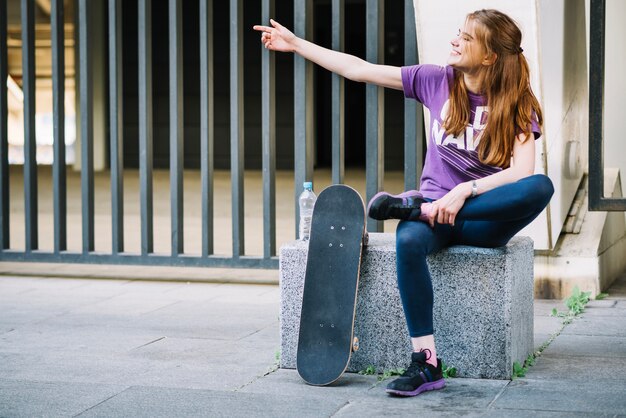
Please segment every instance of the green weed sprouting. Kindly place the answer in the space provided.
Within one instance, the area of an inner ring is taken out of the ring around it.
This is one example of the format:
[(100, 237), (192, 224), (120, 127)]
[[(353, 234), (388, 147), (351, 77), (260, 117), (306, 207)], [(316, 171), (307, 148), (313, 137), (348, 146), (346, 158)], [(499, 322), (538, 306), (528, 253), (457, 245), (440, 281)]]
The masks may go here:
[(453, 378), (457, 376), (457, 370), (455, 367), (444, 364), (446, 363), (442, 360), (441, 359), (442, 365), (442, 373), (444, 378)]
[[(585, 307), (590, 300), (591, 291), (583, 292), (576, 286), (575, 286), (570, 297), (565, 300), (565, 304), (568, 309), (568, 312), (560, 312), (555, 308), (551, 311), (552, 316), (564, 318), (563, 321), (564, 324), (569, 324), (572, 320), (583, 312), (584, 312)], [(601, 300), (609, 294), (599, 294)]]
[[(383, 380), (389, 379), (390, 377), (402, 375), (406, 369), (400, 368), (396, 368), (398, 369), (393, 369), (387, 370), (380, 374), (378, 374), (378, 380), (379, 382)], [(376, 368), (372, 365), (368, 365), (365, 369), (358, 372), (359, 374), (364, 375), (377, 375)]]

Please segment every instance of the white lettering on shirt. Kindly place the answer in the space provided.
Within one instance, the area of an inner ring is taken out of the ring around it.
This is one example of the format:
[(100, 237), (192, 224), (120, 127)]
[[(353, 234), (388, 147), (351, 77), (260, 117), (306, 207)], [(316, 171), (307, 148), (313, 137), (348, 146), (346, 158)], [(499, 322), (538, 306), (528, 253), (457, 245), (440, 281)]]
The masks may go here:
[(480, 141), (482, 131), (485, 126), (483, 119), (486, 121), (488, 110), (488, 106), (477, 106), (475, 110), (474, 118), (463, 133), (456, 137), (452, 134), (446, 135), (445, 130), (439, 120), (444, 121), (447, 117), (449, 106), (449, 100), (447, 100), (442, 107), (440, 115), (440, 120), (435, 119), (432, 124), (431, 136), (436, 144), (444, 146), (450, 144), (454, 144), (458, 149), (475, 150)]

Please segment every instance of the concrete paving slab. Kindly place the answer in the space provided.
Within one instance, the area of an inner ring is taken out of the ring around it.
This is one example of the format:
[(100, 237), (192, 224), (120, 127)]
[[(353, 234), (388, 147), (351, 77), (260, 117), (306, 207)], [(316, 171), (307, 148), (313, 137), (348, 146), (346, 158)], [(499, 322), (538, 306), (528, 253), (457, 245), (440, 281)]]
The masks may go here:
[(134, 280), (130, 280), (122, 285), (123, 289), (127, 291), (135, 291), (139, 290), (140, 292), (145, 294), (148, 293), (155, 294), (162, 293), (166, 293), (179, 288), (184, 287), (184, 283), (173, 281), (152, 281)]
[(612, 300), (603, 299), (599, 300), (593, 300), (589, 301), (585, 307), (585, 311), (590, 310), (597, 310), (597, 308), (612, 308), (617, 304), (617, 300)]
[(107, 299), (76, 308), (71, 311), (71, 315), (85, 316), (93, 314), (106, 316), (111, 315), (120, 315), (132, 317), (149, 313), (166, 307), (179, 302), (176, 298), (159, 294), (155, 295), (148, 295), (138, 292), (130, 292), (117, 295)]
[(547, 316), (534, 316), (534, 331), (535, 335), (539, 334), (546, 335), (550, 335), (560, 331), (563, 326), (562, 318)]
[[(84, 290), (84, 284), (78, 283), (74, 283), (73, 287), (58, 287), (49, 288), (45, 287), (39, 288), (32, 288), (25, 286), (28, 290), (18, 294), (14, 294), (2, 300), (3, 312), (7, 315), (15, 314), (15, 316), (24, 315), (31, 313), (35, 314), (39, 318), (44, 314), (51, 313), (58, 314), (70, 311), (74, 309), (105, 300), (121, 293), (118, 289), (110, 292), (89, 290)], [(44, 279), (39, 283), (45, 283)]]
[(124, 328), (136, 330), (145, 334), (155, 334), (173, 337), (185, 337), (210, 338), (228, 340), (238, 340), (278, 322), (278, 308), (269, 304), (243, 304), (236, 307), (218, 302), (172, 302), (163, 306), (161, 301), (150, 307), (143, 304), (153, 305), (151, 301), (137, 302), (137, 308), (131, 303), (126, 310), (152, 310), (141, 315), (132, 315), (90, 307), (85, 309), (94, 311), (89, 313), (76, 310), (62, 312), (52, 311), (39, 318), (31, 311), (25, 312), (23, 322), (32, 322), (36, 320), (51, 326), (64, 326), (70, 328), (91, 328), (99, 326), (110, 329)]
[(232, 340), (237, 340), (250, 335), (259, 330), (264, 329), (273, 324), (278, 325), (278, 307), (271, 303), (244, 303), (237, 305), (215, 301), (208, 303), (178, 303), (143, 316), (129, 326), (142, 328), (148, 330), (159, 330), (166, 335), (174, 337), (190, 337)]
[(534, 348), (533, 346), (534, 351), (537, 351), (552, 338), (553, 338), (553, 334), (544, 334), (535, 332), (534, 337)]
[[(432, 409), (457, 409), (461, 410), (470, 409), (483, 409), (488, 407), (498, 395), (511, 381), (508, 380), (471, 379), (465, 378), (456, 378), (452, 379), (446, 379), (446, 387), (440, 390), (424, 393), (419, 396), (405, 400), (419, 405), (419, 408)], [(386, 393), (384, 389), (388, 381), (380, 383), (380, 390), (372, 390), (367, 394), (368, 399), (383, 405), (396, 405), (393, 403), (404, 399), (391, 396)]]
[(543, 411), (523, 409), (516, 410), (508, 409), (497, 409), (493, 408), (483, 412), (482, 417), (487, 418), (526, 418), (530, 417), (537, 418), (616, 418), (615, 414), (592, 413), (586, 412), (575, 412), (569, 411), (565, 412), (557, 411)]
[(279, 303), (280, 293), (279, 287), (274, 285), (250, 285), (228, 284), (223, 284), (215, 287), (212, 292), (216, 297), (215, 299), (222, 303), (233, 303), (237, 304), (250, 302), (256, 304), (262, 303), (267, 304), (275, 304)]
[(626, 317), (626, 304), (620, 306), (618, 301), (612, 301), (617, 303), (616, 305), (610, 308), (586, 308), (582, 315), (584, 317), (594, 317), (598, 316), (603, 317), (613, 317), (615, 318)]
[(369, 390), (385, 390), (377, 386), (380, 385), (376, 376), (367, 376), (354, 373), (346, 373), (330, 386), (312, 386), (307, 384), (301, 379), (296, 370), (290, 369), (280, 369), (260, 378), (240, 389), (241, 392), (259, 393), (277, 395), (284, 393), (288, 393), (291, 395), (305, 397), (320, 397), (344, 400), (346, 402), (357, 396), (367, 395)]
[(409, 402), (416, 402), (411, 399), (393, 399), (394, 403), (387, 403), (383, 406), (369, 402), (356, 401), (350, 402), (339, 410), (333, 417), (370, 417), (393, 416), (399, 417), (404, 416), (424, 416), (440, 418), (455, 417), (465, 417), (472, 418), (485, 416), (485, 410), (453, 409), (449, 409), (425, 407), (415, 404), (409, 405)]
[(493, 408), (519, 410), (538, 411), (581, 412), (593, 414), (620, 414), (626, 412), (626, 397), (624, 397), (624, 385), (599, 384), (591, 379), (586, 382), (580, 382), (568, 380), (549, 380), (519, 379), (510, 383), (494, 403)]
[(310, 417), (331, 416), (343, 405), (341, 401), (319, 398), (303, 398), (289, 394), (272, 395), (249, 393), (221, 392), (217, 391), (161, 388), (131, 387), (123, 392), (83, 413), (79, 417), (102, 417), (121, 416), (144, 417), (183, 417), (195, 416), (204, 417), (208, 416), (215, 417)]
[(60, 304), (56, 305), (55, 304), (44, 306), (33, 304), (29, 304), (22, 299), (20, 301), (2, 302), (2, 315), (0, 318), (0, 327), (13, 329), (23, 325), (41, 322), (50, 319), (68, 312), (68, 308)]
[(201, 368), (203, 364), (213, 363), (218, 364), (229, 364), (244, 367), (265, 369), (265, 367), (274, 364), (276, 344), (272, 342), (256, 345), (253, 350), (246, 344), (236, 341), (230, 341), (203, 339), (196, 339), (174, 338), (169, 337), (158, 340), (153, 343), (133, 350), (127, 353), (128, 357), (146, 360), (159, 364), (163, 363), (186, 364), (190, 366), (197, 365)]
[(0, 417), (47, 417), (74, 416), (97, 404), (106, 400), (124, 390), (126, 386), (117, 385), (81, 384), (61, 382), (57, 383), (35, 382), (25, 382), (0, 379)]
[(334, 416), (363, 416), (367, 417), (390, 416), (401, 416), (409, 414), (420, 414), (416, 411), (421, 411), (429, 416), (483, 416), (485, 409), (509, 381), (502, 381), (467, 379), (448, 379), (446, 389), (427, 393), (411, 399), (392, 397), (385, 393), (385, 386), (391, 379), (379, 382), (377, 376), (364, 376), (352, 373), (346, 373), (333, 385), (326, 387), (310, 386), (304, 383), (295, 370), (287, 370), (281, 369), (259, 379), (243, 388), (241, 392), (272, 394), (289, 393), (303, 398), (320, 396), (326, 399), (345, 400), (347, 404)]
[[(278, 294), (276, 286), (228, 286), (178, 283), (154, 286), (150, 283), (101, 280), (71, 280), (74, 284), (55, 286), (56, 279), (0, 279), (0, 381), (8, 381), (14, 392), (4, 392), (0, 382), (0, 407), (7, 393), (19, 413), (5, 413), (0, 408), (0, 416), (43, 415), (37, 408), (50, 404), (55, 416), (79, 413), (56, 408), (55, 397), (64, 395), (72, 402), (73, 386), (92, 388), (83, 411), (85, 415), (106, 416), (303, 416), (303, 410), (314, 416), (354, 416), (414, 415), (421, 412), (429, 416), (546, 417), (615, 416), (626, 392), (626, 336), (590, 336), (582, 327), (579, 334), (565, 332), (557, 337), (528, 372), (527, 378), (513, 381), (449, 379), (447, 388), (410, 399), (391, 398), (383, 390), (387, 382), (378, 383), (376, 377), (347, 374), (334, 387), (320, 388), (305, 385), (294, 370), (274, 370), (279, 346), (278, 323)], [(605, 314), (621, 311), (626, 315), (626, 299), (615, 298), (589, 308), (584, 316), (564, 328), (576, 325), (592, 327), (613, 322), (624, 322), (620, 316)], [(535, 301), (535, 346), (546, 341), (562, 319), (548, 316), (556, 301)], [(100, 386), (117, 388), (119, 394), (99, 405)], [(154, 301), (172, 301), (170, 305), (145, 313)], [(22, 391), (33, 407), (14, 400)], [(580, 393), (583, 407), (570, 399)]]
[(609, 299), (616, 299), (623, 298), (626, 293), (626, 281), (625, 283), (623, 279), (617, 279), (615, 283), (607, 290), (604, 291), (609, 294), (608, 300)]
[(597, 356), (561, 356), (543, 355), (538, 358), (533, 366), (529, 368), (525, 378), (539, 380), (563, 380), (583, 382), (589, 382), (590, 378), (589, 371), (592, 370), (594, 375), (594, 381), (602, 381), (611, 382), (608, 384), (621, 385), (626, 392), (626, 375), (620, 371), (626, 370), (626, 358), (622, 357), (601, 357), (602, 353), (597, 353)]
[(0, 334), (0, 351), (5, 352), (44, 354), (52, 352), (60, 352), (80, 354), (108, 354), (125, 353), (134, 348), (146, 344), (164, 336), (157, 333), (151, 333), (147, 334), (141, 331), (124, 329), (125, 328), (113, 329), (106, 327), (82, 327), (79, 331), (61, 326), (52, 326), (44, 322), (40, 323), (20, 326), (10, 333)]
[(152, 368), (140, 377), (137, 384), (147, 386), (185, 387), (199, 389), (232, 390), (240, 388), (275, 369), (277, 341), (267, 337), (266, 332), (252, 345), (245, 341), (233, 341), (198, 339), (165, 338), (154, 343), (131, 351), (126, 355), (130, 359), (134, 358), (151, 364)]
[(561, 333), (550, 345), (544, 352), (546, 355), (557, 356), (578, 356), (582, 357), (591, 356), (597, 356), (601, 353), (603, 357), (607, 357), (611, 358), (618, 357), (626, 357), (626, 338), (618, 337), (594, 336), (567, 334)]
[(29, 283), (33, 285), (34, 289), (39, 290), (51, 290), (74, 289), (84, 284), (79, 281), (69, 280), (62, 278), (29, 277), (23, 278), (19, 277), (15, 279), (20, 281), (25, 280)]
[(235, 391), (258, 379), (271, 371), (271, 367), (266, 364), (255, 367), (242, 366), (231, 363), (214, 363), (209, 358), (203, 363), (190, 364), (183, 362), (161, 362), (157, 364), (153, 363), (151, 368), (140, 376), (133, 380), (133, 384), (149, 387), (164, 387), (184, 389), (195, 389), (225, 391), (230, 392)]
[(136, 384), (146, 374), (153, 370), (154, 365), (146, 361), (121, 357), (113, 355), (109, 356), (103, 355), (78, 355), (74, 353), (61, 353), (56, 352), (43, 354), (23, 353), (1, 353), (3, 361), (0, 365), (0, 375), (3, 379), (18, 381), (59, 382), (98, 384), (127, 385)]
[(535, 318), (538, 316), (551, 316), (552, 309), (556, 308), (558, 310), (565, 310), (565, 305), (562, 300), (546, 299), (536, 299), (534, 302), (534, 312)]
[(594, 316), (586, 316), (584, 313), (581, 317), (577, 318), (570, 324), (563, 329), (562, 334), (566, 335), (571, 334), (578, 335), (601, 336), (618, 337), (622, 337), (626, 338), (626, 321), (620, 320), (614, 317)]
[(36, 289), (36, 284), (38, 281), (37, 279), (29, 278), (23, 278), (23, 282), (20, 283), (21, 280), (18, 280), (14, 277), (4, 277), (0, 276), (0, 288), (3, 290), (0, 294), (0, 301), (9, 300), (15, 295), (17, 295), (31, 291)]
[(182, 283), (180, 286), (166, 291), (164, 294), (178, 300), (191, 301), (208, 301), (214, 299), (219, 296), (220, 292), (221, 284), (198, 283), (192, 282)]

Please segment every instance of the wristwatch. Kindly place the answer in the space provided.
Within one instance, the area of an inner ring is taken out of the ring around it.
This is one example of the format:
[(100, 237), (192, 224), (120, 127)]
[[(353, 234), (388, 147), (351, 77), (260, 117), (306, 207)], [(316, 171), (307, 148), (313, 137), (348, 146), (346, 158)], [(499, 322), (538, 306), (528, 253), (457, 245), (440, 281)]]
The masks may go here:
[(472, 198), (476, 196), (477, 196), (478, 192), (477, 180), (472, 180), (471, 196)]

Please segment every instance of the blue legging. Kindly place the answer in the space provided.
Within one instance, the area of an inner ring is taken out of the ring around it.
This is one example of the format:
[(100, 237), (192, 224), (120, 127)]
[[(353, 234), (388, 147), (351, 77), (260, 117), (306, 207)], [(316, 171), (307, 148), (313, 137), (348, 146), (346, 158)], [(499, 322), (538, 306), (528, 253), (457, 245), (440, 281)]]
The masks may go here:
[(454, 226), (437, 224), (432, 229), (427, 223), (419, 221), (401, 221), (397, 228), (396, 242), (398, 285), (411, 338), (433, 334), (433, 292), (431, 278), (426, 261), (426, 256), (448, 246), (458, 244), (492, 248), (505, 245), (514, 235), (536, 218), (547, 205), (554, 191), (550, 178), (544, 175), (534, 175), (512, 183), (504, 185), (467, 200), (457, 215)]

